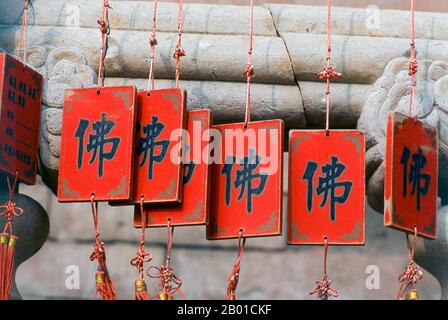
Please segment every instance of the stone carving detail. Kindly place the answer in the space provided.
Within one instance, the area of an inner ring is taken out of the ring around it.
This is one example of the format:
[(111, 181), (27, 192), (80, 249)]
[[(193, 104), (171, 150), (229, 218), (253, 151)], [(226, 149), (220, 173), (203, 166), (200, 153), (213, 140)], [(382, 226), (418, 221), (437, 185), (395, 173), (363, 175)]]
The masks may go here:
[[(397, 111), (407, 114), (409, 103), (410, 82), (408, 72), (408, 57), (399, 57), (389, 62), (386, 67), (382, 76), (375, 82), (367, 99), (358, 122), (358, 128), (366, 133), (366, 168), (367, 198), (370, 205), (378, 212), (383, 212), (383, 206), (385, 158), (385, 142), (387, 115), (389, 111)], [(423, 59), (419, 61), (419, 68), (416, 77), (416, 106), (413, 112), (421, 120), (439, 129), (439, 170), (440, 174), (439, 179), (440, 190), (445, 190), (448, 185), (448, 178), (445, 173), (448, 165), (447, 159), (448, 155), (448, 139), (446, 134), (448, 129), (448, 62)]]
[(28, 62), (44, 76), (44, 85), (42, 97), (41, 126), (39, 145), (40, 152), (41, 168), (46, 174), (42, 175), (48, 185), (54, 188), (57, 182), (57, 171), (59, 167), (60, 146), (62, 123), (62, 112), (65, 90), (71, 88), (81, 88), (93, 86), (96, 82), (97, 76), (94, 70), (90, 67), (86, 57), (82, 50), (76, 47), (55, 47), (46, 45), (31, 48), (28, 52)]

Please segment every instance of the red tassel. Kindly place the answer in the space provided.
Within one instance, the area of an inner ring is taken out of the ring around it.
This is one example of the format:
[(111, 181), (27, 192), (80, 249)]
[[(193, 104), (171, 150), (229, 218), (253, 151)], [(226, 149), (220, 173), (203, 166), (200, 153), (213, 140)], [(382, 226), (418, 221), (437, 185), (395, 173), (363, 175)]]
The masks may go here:
[(96, 274), (95, 278), (96, 282), (96, 296), (100, 296), (103, 300), (115, 300), (117, 299), (115, 289), (115, 287), (111, 278), (109, 274), (108, 274), (103, 271), (98, 271)]
[(135, 300), (150, 300), (150, 298), (147, 292), (147, 289), (145, 281), (142, 279), (140, 279), (135, 281)]
[(0, 256), (1, 260), (0, 273), (0, 283), (1, 287), (0, 294), (0, 300), (9, 300), (10, 296), (10, 292), (12, 285), (12, 278), (14, 263), (15, 246), (18, 238), (15, 236), (8, 237), (8, 234), (0, 234)]
[(17, 241), (18, 237), (14, 236), (11, 236), (9, 240), (7, 256), (6, 263), (6, 278), (5, 276), (6, 281), (7, 299), (9, 299), (10, 291), (12, 286), (14, 261), (15, 253), (15, 248)]
[[(9, 300), (10, 296), (10, 291), (12, 286), (15, 248), (18, 237), (14, 236), (13, 233), (12, 226), (13, 218), (21, 216), (24, 212), (23, 208), (18, 207), (14, 201), (14, 191), (16, 188), (18, 180), (17, 170), (14, 181), (12, 185), (8, 176), (7, 180), (9, 192), (9, 200), (4, 205), (0, 205), (0, 216), (4, 216), (8, 219), (0, 236), (0, 300)], [(7, 232), (8, 228), (10, 232)]]
[(5, 284), (6, 280), (5, 277), (6, 271), (6, 267), (7, 263), (6, 263), (8, 248), (9, 236), (5, 233), (1, 233), (3, 234), (0, 234), (0, 283), (0, 300), (6, 300), (5, 294)]

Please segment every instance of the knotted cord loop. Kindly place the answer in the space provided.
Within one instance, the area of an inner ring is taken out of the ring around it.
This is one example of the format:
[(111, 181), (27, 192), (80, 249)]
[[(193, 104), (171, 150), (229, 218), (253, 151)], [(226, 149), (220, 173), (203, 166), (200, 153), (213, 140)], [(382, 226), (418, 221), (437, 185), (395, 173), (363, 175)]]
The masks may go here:
[(249, 48), (248, 52), (247, 63), (244, 69), (244, 73), (243, 73), (246, 78), (247, 85), (246, 102), (245, 119), (244, 128), (247, 128), (247, 126), (250, 121), (251, 99), (251, 81), (254, 75), (255, 69), (252, 62), (253, 62), (253, 0), (250, 0), (249, 25)]
[[(182, 279), (175, 274), (173, 269), (171, 266), (171, 255), (173, 238), (174, 228), (171, 224), (171, 220), (169, 218), (167, 221), (167, 249), (165, 265), (157, 267), (158, 266), (150, 266), (147, 270), (147, 275), (151, 278), (160, 279), (160, 285), (163, 294), (167, 294), (170, 300), (173, 296), (173, 295), (178, 292), (182, 299), (186, 299), (181, 289), (182, 283)], [(157, 274), (151, 274), (151, 270), (155, 270)]]
[(336, 72), (333, 68), (331, 64), (331, 0), (328, 0), (327, 3), (327, 63), (323, 70), (317, 74), (318, 79), (326, 79), (326, 127), (325, 125), (326, 134), (329, 135), (330, 123), (330, 94), (331, 96), (330, 87), (330, 80), (336, 78), (341, 78), (343, 73)]
[(21, 31), (20, 32), (18, 44), (16, 50), (16, 56), (19, 60), (20, 50), (23, 44), (23, 56), (22, 61), (24, 65), (26, 65), (27, 53), (27, 30), (28, 22), (27, 17), (29, 4), (29, 0), (25, 0), (22, 17)]
[(104, 243), (101, 239), (99, 231), (98, 222), (98, 202), (95, 201), (95, 195), (96, 194), (92, 193), (91, 198), (91, 209), (93, 218), (95, 234), (95, 243), (93, 251), (90, 257), (90, 261), (94, 261), (97, 260), (98, 262), (97, 272), (95, 277), (96, 283), (96, 291), (95, 296), (100, 295), (103, 300), (116, 300), (116, 295), (115, 286), (109, 273), (107, 268), (106, 261), (106, 257)]
[(182, 46), (182, 34), (183, 12), (183, 0), (179, 0), (178, 22), (178, 38), (176, 46), (174, 52), (173, 56), (176, 60), (176, 71), (175, 76), (176, 88), (180, 87), (179, 86), (180, 70), (180, 58), (186, 55), (185, 51)]
[(95, 202), (95, 196), (93, 193), (91, 196), (91, 208), (94, 225), (95, 235), (95, 243), (93, 251), (91, 255), (90, 254), (90, 259), (91, 261), (98, 260), (99, 267), (98, 271), (105, 271), (105, 264), (106, 258), (105, 254), (104, 243), (101, 239), (98, 226), (98, 202)]
[(416, 59), (415, 40), (415, 17), (414, 0), (411, 0), (411, 33), (410, 48), (411, 46), (410, 58), (408, 68), (408, 73), (410, 77), (410, 84), (411, 82), (408, 113), (409, 116), (412, 116), (412, 109), (414, 110), (414, 114), (417, 118), (416, 110), (415, 91), (415, 76), (418, 70), (418, 60)]
[(154, 90), (155, 75), (154, 70), (155, 52), (155, 48), (158, 44), (157, 37), (157, 0), (154, 0), (153, 5), (152, 33), (149, 40), (150, 48), (150, 69), (149, 73), (148, 90)]
[(326, 236), (324, 239), (324, 270), (323, 279), (321, 280), (316, 281), (316, 287), (312, 292), (311, 290), (310, 295), (318, 294), (317, 295), (320, 300), (328, 300), (329, 297), (337, 297), (339, 296), (339, 292), (335, 289), (331, 287), (331, 282), (328, 278), (327, 271), (327, 265), (328, 243), (328, 239)]
[(238, 253), (237, 260), (233, 267), (231, 272), (228, 278), (228, 283), (226, 300), (236, 300), (236, 290), (238, 285), (239, 279), (240, 267), (241, 261), (244, 251), (246, 240), (246, 239), (247, 238), (243, 237), (243, 232), (241, 229), (239, 233), (238, 244)]
[(135, 266), (139, 274), (139, 278), (143, 280), (144, 278), (144, 271), (143, 273), (144, 267), (144, 263), (149, 263), (152, 259), (152, 257), (151, 253), (147, 252), (145, 249), (145, 241), (146, 219), (146, 214), (144, 214), (143, 205), (144, 198), (142, 197), (141, 196), (140, 203), (140, 211), (142, 215), (142, 219), (141, 238), (139, 246), (139, 248), (135, 257), (130, 262), (132, 266)]
[(415, 248), (417, 236), (417, 227), (414, 226), (413, 240), (411, 245), (408, 234), (406, 234), (406, 238), (408, 253), (409, 262), (404, 271), (399, 275), (398, 280), (401, 285), (399, 291), (397, 295), (397, 300), (401, 300), (404, 296), (409, 290), (414, 285), (423, 278), (423, 273), (421, 269), (415, 264), (414, 257)]
[(13, 183), (11, 184), (10, 178), (8, 175), (7, 180), (9, 196), (9, 200), (5, 204), (0, 206), (0, 216), (6, 216), (7, 220), (3, 230), (3, 234), (6, 234), (9, 228), (9, 235), (11, 236), (13, 235), (12, 226), (13, 218), (21, 216), (24, 212), (24, 210), (17, 206), (16, 202), (14, 202), (14, 192), (17, 186), (18, 180), (18, 172), (16, 171)]
[(108, 46), (108, 36), (110, 35), (109, 14), (109, 9), (112, 9), (109, 4), (109, 0), (103, 0), (102, 16), (101, 20), (96, 21), (98, 22), (101, 34), (101, 44), (100, 57), (98, 75), (98, 87), (104, 87), (105, 69), (105, 59), (107, 54)]

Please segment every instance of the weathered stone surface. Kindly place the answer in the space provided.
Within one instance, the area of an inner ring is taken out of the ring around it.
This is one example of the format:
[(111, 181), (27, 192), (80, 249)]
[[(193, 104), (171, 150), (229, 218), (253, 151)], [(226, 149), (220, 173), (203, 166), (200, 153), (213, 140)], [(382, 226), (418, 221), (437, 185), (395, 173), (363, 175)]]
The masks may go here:
[[(246, 97), (247, 88), (245, 83), (204, 81), (180, 81), (180, 86), (187, 91), (187, 107), (190, 109), (198, 109), (207, 108), (213, 111), (214, 124), (221, 123), (239, 122), (244, 121)], [(251, 94), (251, 120), (263, 120), (280, 118), (284, 120), (286, 128), (304, 128), (306, 125), (302, 103), (302, 99), (300, 91), (298, 87), (294, 85), (290, 86), (267, 84), (253, 84)], [(148, 86), (148, 79), (136, 79), (108, 78), (105, 83), (110, 86), (117, 85), (135, 85), (137, 88), (146, 90)], [(175, 87), (175, 81), (160, 79), (155, 82), (156, 89), (162, 88)]]
[(60, 146), (62, 123), (62, 109), (65, 89), (74, 88), (91, 87), (96, 81), (96, 75), (92, 68), (88, 66), (86, 57), (82, 49), (75, 47), (73, 48), (65, 47), (45, 46), (31, 48), (28, 52), (29, 63), (39, 71), (45, 78), (42, 99), (41, 128), (39, 140), (40, 158), (42, 164), (40, 172), (44, 175), (44, 179), (56, 190), (57, 172), (53, 171), (59, 168), (59, 162)]
[[(247, 58), (248, 42), (247, 36), (239, 35), (217, 35), (183, 34), (183, 46), (186, 52), (186, 56), (182, 58), (181, 73), (181, 79), (198, 80), (225, 81), (245, 81), (243, 73)], [(112, 31), (110, 36), (108, 53), (105, 63), (108, 77), (118, 77), (123, 76), (137, 78), (146, 78), (149, 72), (149, 65), (148, 61), (149, 53), (148, 32), (115, 30), (112, 25)], [(47, 46), (70, 48), (75, 47), (82, 48), (88, 63), (94, 70), (98, 70), (100, 42), (100, 33), (98, 29), (88, 28), (73, 29), (61, 27), (36, 26), (28, 30), (29, 48)], [(255, 68), (254, 82), (285, 84), (293, 84), (294, 80), (290, 60), (284, 42), (278, 37), (255, 36), (254, 41), (253, 61)], [(160, 33), (158, 37), (158, 43), (155, 61), (155, 73), (158, 78), (174, 79), (176, 59), (172, 58), (177, 40), (177, 33)], [(15, 46), (19, 33), (0, 33), (0, 41), (11, 47)]]
[[(372, 7), (369, 10), (356, 8), (340, 7), (334, 6), (332, 9), (332, 34), (339, 35), (361, 36), (384, 37), (392, 37), (409, 39), (410, 35), (411, 16), (409, 11), (404, 11), (379, 9), (375, 12)], [(271, 11), (276, 28), (280, 32), (287, 32), (317, 34), (326, 34), (327, 30), (326, 18), (327, 8), (323, 6), (286, 5), (282, 4), (267, 4), (263, 5)], [(415, 17), (415, 35), (417, 39), (427, 39), (448, 40), (448, 35), (446, 31), (448, 27), (448, 16), (446, 13), (424, 12), (416, 12)]]
[[(388, 62), (398, 57), (406, 56), (409, 51), (409, 41), (405, 39), (353, 36), (334, 35), (332, 38), (332, 63), (336, 71), (344, 73), (342, 79), (335, 79), (335, 82), (364, 83), (369, 84), (375, 82), (382, 74)], [(293, 64), (294, 73), (298, 81), (303, 80), (316, 81), (316, 74), (322, 70), (326, 63), (327, 35), (323, 35), (296, 33), (279, 33), (284, 39)], [(439, 40), (416, 40), (416, 46), (419, 59), (428, 59), (436, 61), (445, 59), (448, 51), (448, 42)]]
[[(408, 59), (403, 57), (394, 59), (387, 65), (382, 76), (376, 81), (367, 99), (358, 123), (358, 128), (366, 132), (366, 144), (367, 148), (366, 159), (367, 194), (370, 205), (379, 212), (383, 211), (384, 158), (385, 150), (385, 138), (388, 111), (399, 111), (403, 113), (408, 113), (410, 84), (408, 73)], [(448, 178), (445, 173), (448, 165), (446, 161), (448, 148), (448, 140), (443, 133), (447, 131), (446, 112), (444, 108), (446, 103), (446, 96), (443, 89), (448, 83), (448, 71), (446, 62), (423, 59), (419, 63), (419, 70), (416, 76), (416, 108), (412, 111), (421, 120), (439, 129), (439, 152), (440, 156), (439, 167), (439, 194), (446, 200), (444, 196), (448, 183)]]
[[(18, 238), (15, 254), (15, 258), (13, 272), (13, 286), (10, 293), (11, 299), (22, 299), (15, 282), (16, 276), (16, 273), (20, 279), (20, 270), (17, 272), (18, 267), (38, 252), (45, 242), (49, 232), (49, 220), (44, 208), (37, 202), (28, 196), (23, 194), (16, 193), (14, 196), (14, 200), (18, 206), (24, 210), (24, 214), (19, 217), (15, 217), (13, 221), (13, 234), (19, 237)], [(3, 204), (9, 199), (9, 195), (7, 189), (0, 189), (0, 203)], [(0, 216), (0, 225), (2, 229), (7, 220), (5, 216)], [(0, 175), (0, 178), (6, 179), (4, 175)]]
[[(201, 4), (183, 3), (183, 32), (188, 33), (221, 34), (247, 34), (249, 29), (248, 19), (249, 13), (248, 7), (227, 5)], [(34, 13), (33, 20), (34, 25), (72, 27), (89, 27), (94, 28), (98, 27), (97, 21), (101, 14), (102, 2), (96, 2), (89, 0), (74, 0), (70, 1), (50, 0), (33, 0)], [(111, 7), (109, 18), (112, 29), (139, 30), (152, 31), (153, 1), (110, 1)], [(158, 32), (177, 32), (178, 4), (174, 3), (158, 2), (157, 14)], [(276, 36), (276, 32), (269, 9), (258, 6), (254, 6), (254, 35)], [(16, 2), (15, 0), (2, 0), (0, 4), (0, 24), (10, 24), (15, 22), (19, 13), (20, 7), (15, 10), (11, 10)]]
[[(366, 96), (370, 89), (370, 85), (339, 83), (335, 83), (331, 85), (331, 97), (330, 124), (331, 128), (355, 128), (365, 102)], [(316, 126), (321, 128), (325, 126), (326, 100), (326, 84), (319, 82), (301, 81), (298, 83), (302, 96), (306, 122), (308, 126)]]

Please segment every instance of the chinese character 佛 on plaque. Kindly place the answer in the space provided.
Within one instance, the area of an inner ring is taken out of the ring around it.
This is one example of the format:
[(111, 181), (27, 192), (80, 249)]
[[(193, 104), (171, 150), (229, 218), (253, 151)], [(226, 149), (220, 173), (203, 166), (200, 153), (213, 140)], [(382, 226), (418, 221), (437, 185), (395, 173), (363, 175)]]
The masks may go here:
[(283, 122), (279, 120), (249, 122), (246, 129), (243, 123), (226, 124), (214, 126), (221, 134), (222, 138), (219, 150), (213, 151), (220, 156), (219, 163), (212, 164), (211, 207), (209, 223), (207, 229), (207, 238), (211, 240), (229, 238), (238, 238), (241, 230), (245, 237), (273, 236), (281, 234), (282, 198), (283, 140)]
[(417, 229), (418, 235), (432, 239), (436, 239), (438, 174), (438, 140), (437, 129), (416, 119), (397, 112), (391, 112), (388, 116), (386, 151), (385, 196), (385, 205), (384, 220), (385, 226), (412, 233), (414, 232), (414, 225)]
[(77, 89), (67, 90), (65, 95), (62, 133), (58, 196), (58, 201), (90, 201), (93, 193), (96, 201), (129, 201), (131, 196), (131, 185), (135, 129), (135, 116), (134, 107), (136, 103), (136, 87), (105, 87), (103, 88)]
[(354, 130), (333, 130), (328, 133), (324, 130), (295, 130), (290, 132), (289, 169), (288, 244), (319, 245), (323, 243), (323, 239), (327, 238), (329, 244), (346, 245), (364, 245), (364, 231), (365, 227), (364, 212), (364, 134)]

